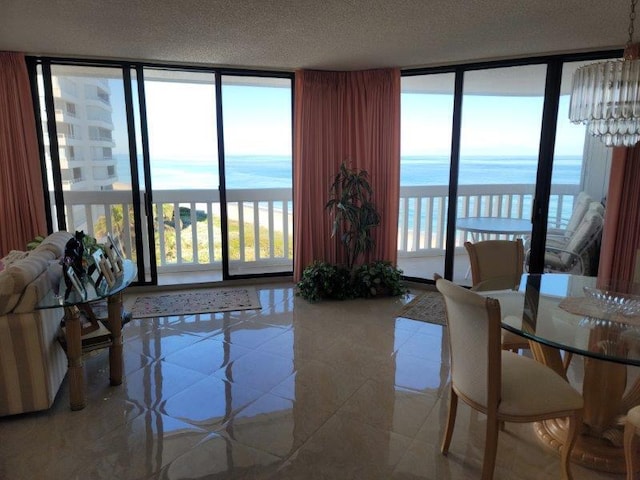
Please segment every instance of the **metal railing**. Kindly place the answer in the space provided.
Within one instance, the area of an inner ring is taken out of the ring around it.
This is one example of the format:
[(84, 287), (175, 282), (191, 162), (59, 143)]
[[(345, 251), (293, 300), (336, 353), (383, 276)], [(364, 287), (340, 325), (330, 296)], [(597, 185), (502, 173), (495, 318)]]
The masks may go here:
[[(142, 232), (147, 232), (146, 221), (154, 221), (156, 259), (159, 273), (170, 271), (184, 271), (221, 268), (222, 235), (220, 221), (220, 199), (218, 190), (158, 190), (153, 193), (152, 218), (144, 218)], [(228, 213), (231, 226), (229, 238), (232, 262), (253, 262), (258, 265), (269, 266), (292, 263), (293, 238), (292, 189), (267, 189), (240, 189), (227, 191)], [(448, 204), (448, 190), (446, 186), (401, 187), (398, 232), (398, 256), (444, 255)], [(109, 232), (117, 232), (127, 252), (132, 252), (135, 245), (131, 191), (115, 190), (111, 191), (65, 191), (67, 230), (82, 230), (98, 238)], [(460, 185), (458, 193), (458, 216), (481, 216), (530, 218), (534, 185)], [(552, 189), (549, 225), (554, 226), (570, 216), (574, 198), (579, 190), (579, 185), (556, 185)], [(461, 247), (466, 239), (464, 232), (456, 232), (456, 246)], [(148, 244), (148, 238), (143, 238), (143, 244)]]

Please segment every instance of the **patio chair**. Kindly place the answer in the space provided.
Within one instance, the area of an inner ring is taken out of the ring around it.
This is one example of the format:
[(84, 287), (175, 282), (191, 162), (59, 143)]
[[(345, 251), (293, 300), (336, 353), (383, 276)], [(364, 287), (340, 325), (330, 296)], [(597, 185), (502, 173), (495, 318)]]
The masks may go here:
[(629, 410), (625, 421), (624, 434), (624, 449), (625, 455), (627, 476), (626, 477), (627, 480), (634, 480), (636, 470), (640, 469), (638, 457), (638, 449), (640, 446), (639, 438), (640, 432), (640, 406), (637, 406)]
[[(522, 239), (511, 240), (490, 240), (473, 243), (466, 241), (464, 245), (468, 253), (470, 260), (472, 280), (473, 285), (471, 289), (475, 291), (488, 291), (493, 290), (518, 289), (523, 271), (524, 257), (524, 249)], [(526, 339), (512, 332), (502, 330), (502, 344), (504, 349), (516, 352), (521, 349), (529, 349), (529, 344)]]
[(547, 229), (547, 235), (555, 237), (563, 237), (568, 240), (578, 227), (589, 207), (594, 201), (585, 191), (580, 191), (576, 197), (571, 215), (566, 223), (561, 221), (560, 225), (557, 227)]
[(573, 272), (584, 275), (589, 275), (595, 273), (593, 262), (597, 255), (597, 250), (601, 237), (604, 221), (603, 217), (604, 209), (600, 203), (592, 202), (578, 227), (566, 241), (547, 240), (545, 250), (544, 269), (549, 272)]
[(445, 299), (451, 360), (451, 375), (449, 409), (441, 450), (445, 456), (448, 452), (454, 428), (459, 397), (470, 407), (487, 415), (482, 480), (492, 480), (495, 464), (499, 430), (503, 422), (526, 423), (568, 417), (567, 437), (561, 449), (561, 478), (571, 479), (569, 458), (578, 433), (583, 405), (582, 396), (563, 378), (548, 367), (528, 357), (501, 350), (500, 344), (501, 316), (500, 303), (495, 299), (485, 297), (440, 278), (435, 285)]

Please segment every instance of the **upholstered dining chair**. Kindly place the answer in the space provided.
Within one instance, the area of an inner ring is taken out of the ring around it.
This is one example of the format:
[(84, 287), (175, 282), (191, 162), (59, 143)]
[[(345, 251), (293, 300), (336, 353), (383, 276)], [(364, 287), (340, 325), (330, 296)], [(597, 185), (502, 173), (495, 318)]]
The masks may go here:
[(451, 372), (449, 411), (441, 448), (443, 454), (447, 455), (452, 437), (459, 398), (471, 407), (487, 416), (484, 456), (481, 480), (492, 480), (495, 464), (499, 431), (502, 422), (516, 422), (525, 423), (563, 417), (568, 417), (567, 439), (561, 449), (561, 479), (572, 479), (569, 463), (570, 456), (582, 417), (583, 397), (559, 375), (544, 365), (530, 358), (500, 349), (501, 314), (498, 300), (483, 296), (443, 279), (438, 279), (435, 286), (444, 296), (450, 346)]
[[(514, 240), (487, 240), (474, 243), (468, 242), (464, 244), (469, 256), (471, 269), (472, 283), (472, 291), (484, 291), (510, 289), (518, 289), (523, 272), (524, 258), (524, 247), (521, 239)], [(529, 345), (526, 339), (514, 333), (505, 330), (502, 334), (502, 344), (504, 349), (516, 352), (521, 349), (528, 349)]]
[(636, 477), (635, 472), (636, 470), (640, 469), (640, 462), (637, 457), (640, 444), (639, 438), (640, 432), (640, 406), (637, 406), (629, 410), (626, 418), (624, 430), (624, 449), (626, 462), (627, 480), (633, 480), (640, 477)]

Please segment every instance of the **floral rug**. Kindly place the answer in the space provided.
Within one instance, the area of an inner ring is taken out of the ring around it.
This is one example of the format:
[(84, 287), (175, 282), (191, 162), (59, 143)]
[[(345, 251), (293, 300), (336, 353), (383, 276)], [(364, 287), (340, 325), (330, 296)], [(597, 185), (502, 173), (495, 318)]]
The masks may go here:
[(418, 295), (412, 300), (404, 306), (397, 316), (441, 325), (446, 325), (446, 316), (443, 296), (438, 291), (427, 291)]
[(215, 312), (248, 310), (261, 308), (257, 293), (254, 288), (235, 288), (231, 289), (205, 289), (189, 292), (158, 295), (138, 296), (132, 308), (132, 318), (144, 318)]

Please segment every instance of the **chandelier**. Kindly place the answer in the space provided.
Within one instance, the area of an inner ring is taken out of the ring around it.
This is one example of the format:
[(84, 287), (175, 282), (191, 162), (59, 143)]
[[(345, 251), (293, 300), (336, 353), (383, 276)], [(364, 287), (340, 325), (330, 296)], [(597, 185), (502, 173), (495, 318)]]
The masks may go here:
[(635, 7), (637, 0), (632, 0), (629, 27), (629, 35), (625, 50), (624, 58), (591, 64), (578, 68), (574, 74), (569, 112), (569, 118), (572, 123), (586, 124), (589, 134), (599, 137), (606, 146), (634, 146), (640, 139), (640, 63), (637, 46), (632, 46), (632, 38), (634, 29)]

